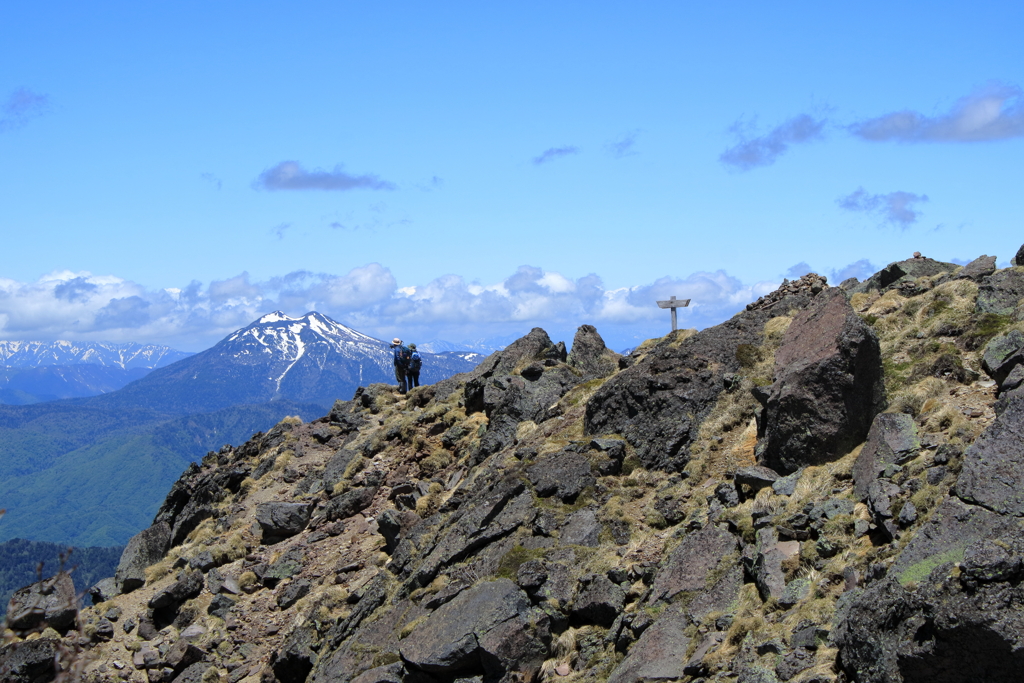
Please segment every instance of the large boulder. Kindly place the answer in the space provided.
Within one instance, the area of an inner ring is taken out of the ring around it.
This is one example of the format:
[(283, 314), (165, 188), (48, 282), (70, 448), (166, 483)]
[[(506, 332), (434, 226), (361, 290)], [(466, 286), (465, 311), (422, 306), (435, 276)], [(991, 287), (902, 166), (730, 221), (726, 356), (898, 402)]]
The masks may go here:
[(1020, 486), (1024, 478), (1024, 390), (1018, 389), (1005, 395), (998, 405), (1002, 410), (997, 417), (964, 453), (962, 470), (956, 485), (956, 494), (965, 501), (978, 504), (994, 511), (1019, 517), (1024, 516), (1024, 487)]
[(495, 680), (510, 672), (521, 672), (529, 681), (536, 674), (547, 655), (550, 635), (547, 629), (547, 617), (540, 609), (533, 608), (527, 595), (508, 579), (480, 582), (436, 610), (403, 641), (400, 650), (402, 659), (410, 666), (422, 671), (447, 677), (469, 677), (480, 674)]
[(765, 400), (763, 422), (762, 463), (781, 472), (792, 472), (804, 465), (815, 465), (830, 461), (863, 441), (875, 416), (884, 406), (881, 354), (878, 339), (870, 327), (854, 313), (842, 289), (830, 288), (819, 295), (813, 304), (794, 318), (776, 354), (774, 380)]
[(688, 331), (679, 331), (668, 334), (640, 360), (609, 378), (587, 403), (584, 426), (586, 435), (619, 434), (635, 449), (636, 456), (645, 468), (679, 472), (690, 460), (689, 447), (696, 437), (701, 423), (711, 412), (726, 387), (726, 375), (733, 375), (758, 352), (765, 323), (772, 318), (806, 306), (812, 299), (811, 288), (799, 293), (768, 297), (756, 307), (738, 314), (730, 320), (687, 337)]
[(1014, 314), (1019, 303), (1024, 296), (1024, 269), (1016, 268), (1009, 268), (997, 271), (986, 279), (979, 287), (976, 305), (976, 310), (980, 313), (988, 313), (1007, 316)]
[(596, 378), (608, 376), (618, 369), (619, 354), (613, 352), (607, 348), (603, 339), (594, 326), (590, 325), (581, 325), (576, 332), (570, 352), (567, 358), (567, 364), (580, 372), (587, 378)]
[(42, 683), (54, 680), (57, 674), (56, 659), (61, 644), (60, 640), (48, 638), (37, 639), (10, 643), (0, 648), (0, 681), (7, 683)]
[(161, 560), (167, 552), (171, 538), (171, 526), (165, 521), (159, 521), (131, 538), (122, 554), (114, 576), (116, 590), (120, 593), (128, 593), (145, 585), (145, 569)]
[(262, 530), (264, 543), (269, 544), (275, 543), (302, 532), (306, 527), (309, 521), (312, 507), (306, 503), (275, 502), (260, 503), (256, 509), (256, 519)]
[(77, 610), (77, 597), (72, 579), (68, 573), (63, 571), (50, 578), (32, 584), (16, 591), (11, 598), (7, 608), (7, 627), (17, 631), (37, 630), (47, 626), (62, 634), (74, 626)]
[(539, 497), (556, 496), (564, 502), (571, 504), (584, 489), (595, 484), (597, 480), (592, 473), (589, 460), (583, 455), (569, 450), (562, 450), (538, 459), (540, 460), (526, 471)]

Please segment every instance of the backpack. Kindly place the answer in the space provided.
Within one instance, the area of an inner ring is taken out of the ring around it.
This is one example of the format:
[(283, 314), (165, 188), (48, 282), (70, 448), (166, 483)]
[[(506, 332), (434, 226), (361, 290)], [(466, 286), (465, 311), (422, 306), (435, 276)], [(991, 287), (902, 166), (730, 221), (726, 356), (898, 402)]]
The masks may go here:
[(411, 355), (409, 362), (409, 369), (415, 371), (419, 371), (421, 367), (422, 362), (421, 357), (418, 351), (413, 351)]
[(400, 367), (405, 368), (409, 366), (409, 363), (412, 356), (412, 352), (406, 345), (402, 345), (395, 348), (394, 353), (395, 364)]

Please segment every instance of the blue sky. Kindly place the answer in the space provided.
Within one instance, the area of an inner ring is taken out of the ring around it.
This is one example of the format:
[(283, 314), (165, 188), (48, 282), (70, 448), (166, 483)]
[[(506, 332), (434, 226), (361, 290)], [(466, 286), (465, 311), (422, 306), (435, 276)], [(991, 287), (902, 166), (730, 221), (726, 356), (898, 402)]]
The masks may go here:
[(652, 302), (673, 294), (695, 300), (679, 323), (699, 327), (723, 320), (788, 276), (810, 268), (831, 278), (867, 274), (916, 250), (945, 261), (994, 254), (1005, 264), (1024, 240), (1024, 47), (1021, 3), (858, 3), (844, 8), (818, 3), (392, 3), (38, 3), (0, 4), (0, 338), (137, 340), (198, 350), (271, 309), (298, 315), (314, 308), (376, 336), (459, 341), (518, 336), (537, 324), (564, 339), (581, 323), (594, 323), (615, 349), (666, 331), (669, 317)]

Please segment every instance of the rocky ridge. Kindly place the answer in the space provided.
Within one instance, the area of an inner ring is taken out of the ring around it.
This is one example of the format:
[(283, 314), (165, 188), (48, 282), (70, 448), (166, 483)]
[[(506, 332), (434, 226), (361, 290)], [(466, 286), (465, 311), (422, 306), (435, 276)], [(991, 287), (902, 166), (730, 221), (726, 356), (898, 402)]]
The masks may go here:
[(15, 681), (51, 681), (58, 673), (90, 681), (445, 683), (515, 681), (956, 681), (1012, 681), (1024, 660), (1024, 502), (1018, 485), (1024, 475), (1024, 312), (1018, 291), (1024, 268), (990, 269), (987, 260), (963, 268), (915, 256), (861, 282), (832, 287), (814, 273), (784, 286), (719, 326), (648, 341), (625, 358), (609, 352), (594, 327), (581, 326), (570, 352), (538, 328), (469, 372), (400, 396), (388, 385), (369, 385), (313, 423), (289, 419), (238, 447), (225, 447), (189, 468), (174, 485), (152, 525), (129, 543), (115, 576), (92, 589), (94, 605), (47, 623), (59, 580), (19, 592), (0, 657), (0, 679)]

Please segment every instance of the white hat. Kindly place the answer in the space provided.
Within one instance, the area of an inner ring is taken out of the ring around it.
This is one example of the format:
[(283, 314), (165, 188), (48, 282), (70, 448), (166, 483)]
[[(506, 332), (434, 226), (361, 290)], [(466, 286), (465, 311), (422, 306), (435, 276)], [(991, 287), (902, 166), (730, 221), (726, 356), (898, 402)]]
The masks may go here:
[(395, 339), (394, 337), (392, 344), (395, 345), (400, 345), (402, 342), (402, 340), (396, 337)]

